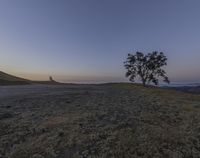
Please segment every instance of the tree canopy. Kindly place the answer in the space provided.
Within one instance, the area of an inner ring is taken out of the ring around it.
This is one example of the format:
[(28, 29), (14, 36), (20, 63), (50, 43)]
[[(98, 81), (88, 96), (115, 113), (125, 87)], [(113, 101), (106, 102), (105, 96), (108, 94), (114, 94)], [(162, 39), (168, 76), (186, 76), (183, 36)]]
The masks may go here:
[(145, 86), (151, 83), (151, 82), (158, 86), (159, 82), (159, 79), (162, 78), (164, 82), (168, 83), (170, 82), (163, 67), (167, 65), (167, 57), (163, 54), (165, 53), (161, 52), (154, 51), (145, 55), (145, 54), (141, 52), (137, 52), (134, 54), (128, 54), (127, 60), (124, 63), (125, 68), (127, 69), (126, 76), (127, 77), (128, 77), (130, 81), (134, 82), (136, 78), (139, 78), (142, 82), (144, 87)]

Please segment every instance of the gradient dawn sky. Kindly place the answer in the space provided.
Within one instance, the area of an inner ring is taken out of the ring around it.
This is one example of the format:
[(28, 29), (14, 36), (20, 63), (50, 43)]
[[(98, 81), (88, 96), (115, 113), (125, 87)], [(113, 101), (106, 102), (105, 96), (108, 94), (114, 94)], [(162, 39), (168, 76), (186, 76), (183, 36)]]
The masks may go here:
[(172, 81), (200, 81), (200, 0), (0, 0), (0, 70), (9, 73), (30, 79), (39, 80), (48, 79), (48, 75), (52, 75), (56, 80), (70, 82), (107, 82), (126, 81), (124, 76), (125, 70), (123, 66), (123, 62), (126, 58), (128, 52), (137, 51), (150, 52), (154, 50), (163, 51), (168, 58), (167, 72)]

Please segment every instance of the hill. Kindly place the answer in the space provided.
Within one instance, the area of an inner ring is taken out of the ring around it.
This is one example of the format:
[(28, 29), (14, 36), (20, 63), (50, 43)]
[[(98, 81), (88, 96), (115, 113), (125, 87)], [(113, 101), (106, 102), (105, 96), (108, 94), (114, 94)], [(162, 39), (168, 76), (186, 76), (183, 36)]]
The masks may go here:
[(0, 85), (20, 85), (31, 84), (30, 82), (32, 81), (25, 79), (11, 75), (4, 72), (0, 71)]
[(61, 83), (60, 83), (52, 79), (52, 76), (50, 80), (44, 81), (35, 81), (29, 80), (22, 78), (14, 76), (15, 75), (8, 74), (4, 72), (0, 71), (0, 85), (20, 85), (35, 84), (41, 84), (50, 85), (54, 85), (63, 84)]

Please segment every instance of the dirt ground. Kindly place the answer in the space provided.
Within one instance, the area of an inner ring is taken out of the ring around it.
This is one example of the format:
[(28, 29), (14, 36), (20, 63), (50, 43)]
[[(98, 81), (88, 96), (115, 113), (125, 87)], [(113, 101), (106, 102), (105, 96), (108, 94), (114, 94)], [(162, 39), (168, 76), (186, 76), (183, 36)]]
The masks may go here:
[(128, 84), (105, 84), (103, 85), (81, 85), (51, 86), (32, 85), (22, 86), (8, 86), (0, 87), (0, 158), (200, 158), (200, 95), (196, 95), (157, 88), (144, 88), (138, 85)]

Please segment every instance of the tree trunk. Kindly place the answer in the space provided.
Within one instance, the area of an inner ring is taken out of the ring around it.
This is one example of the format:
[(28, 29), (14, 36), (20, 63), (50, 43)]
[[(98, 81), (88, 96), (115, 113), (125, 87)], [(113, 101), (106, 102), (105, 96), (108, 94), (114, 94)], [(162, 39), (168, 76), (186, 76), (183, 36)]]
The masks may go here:
[(142, 80), (142, 83), (145, 88), (146, 86), (146, 81), (144, 80)]
[(146, 87), (146, 78), (145, 80), (144, 75), (141, 75), (141, 78), (143, 86)]

